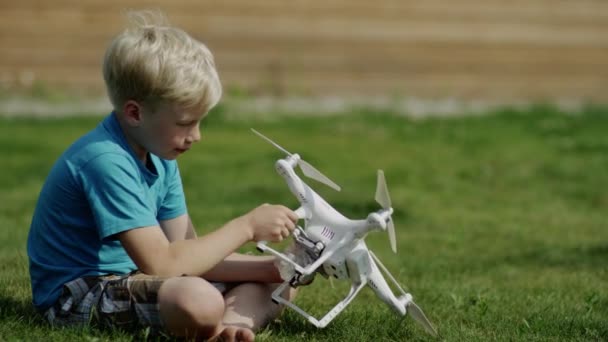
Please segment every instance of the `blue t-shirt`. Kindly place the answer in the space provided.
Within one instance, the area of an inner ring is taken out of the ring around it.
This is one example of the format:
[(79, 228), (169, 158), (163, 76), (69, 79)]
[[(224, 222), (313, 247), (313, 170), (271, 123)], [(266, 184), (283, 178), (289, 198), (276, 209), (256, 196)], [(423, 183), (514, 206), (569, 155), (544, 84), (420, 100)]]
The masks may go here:
[(138, 269), (116, 237), (117, 233), (140, 227), (158, 225), (160, 221), (175, 218), (186, 213), (185, 198), (177, 164), (150, 154), (147, 167), (136, 156), (128, 144), (115, 115), (111, 114), (93, 130), (79, 139), (65, 151), (52, 168), (41, 191), (33, 217), (27, 242), (34, 305), (41, 310), (48, 308), (56, 301), (61, 293), (63, 284), (80, 277), (110, 274), (125, 274)]

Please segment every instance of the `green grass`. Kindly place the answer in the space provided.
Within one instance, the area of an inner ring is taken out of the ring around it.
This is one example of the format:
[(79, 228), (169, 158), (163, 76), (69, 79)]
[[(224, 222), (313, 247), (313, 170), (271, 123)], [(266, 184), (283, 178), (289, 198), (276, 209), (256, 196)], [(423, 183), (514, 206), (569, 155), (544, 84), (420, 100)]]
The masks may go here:
[[(399, 255), (391, 254), (386, 234), (369, 234), (368, 244), (421, 305), (447, 341), (523, 340), (528, 341), (575, 341), (608, 340), (608, 110), (593, 107), (573, 116), (542, 106), (523, 111), (505, 110), (479, 117), (415, 120), (366, 110), (330, 117), (226, 120), (219, 111), (211, 116), (203, 129), (203, 141), (179, 160), (191, 214), (200, 234), (208, 231), (264, 202), (281, 203), (294, 208), (298, 205), (280, 177), (273, 170), (273, 163), (282, 154), (249, 132), (253, 126), (291, 151), (297, 152), (344, 188), (340, 194), (311, 181), (311, 185), (341, 212), (357, 219), (378, 208), (374, 201), (376, 168), (384, 168), (395, 210)], [(0, 119), (0, 151), (2, 158), (0, 185), (0, 340), (130, 340), (144, 338), (146, 331), (131, 334), (90, 329), (51, 329), (32, 311), (25, 245), (30, 219), (40, 187), (54, 160), (73, 140), (97, 124), (99, 118), (69, 118), (63, 119)], [(409, 318), (397, 317), (367, 289), (325, 329), (319, 331), (291, 310), (259, 335), (259, 341), (376, 341), (433, 340)], [(346, 294), (348, 284), (336, 282), (333, 290), (322, 277), (301, 291), (296, 303), (319, 317)], [(252, 244), (242, 251), (255, 251)]]

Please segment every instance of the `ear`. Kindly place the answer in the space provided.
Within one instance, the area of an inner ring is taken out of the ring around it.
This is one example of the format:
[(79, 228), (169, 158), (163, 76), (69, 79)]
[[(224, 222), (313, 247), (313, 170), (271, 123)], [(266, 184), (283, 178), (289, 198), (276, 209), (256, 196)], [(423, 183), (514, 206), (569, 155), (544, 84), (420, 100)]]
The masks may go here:
[(142, 106), (137, 102), (133, 100), (129, 100), (124, 103), (123, 109), (124, 117), (127, 123), (131, 126), (136, 127), (141, 125), (143, 121), (143, 117)]

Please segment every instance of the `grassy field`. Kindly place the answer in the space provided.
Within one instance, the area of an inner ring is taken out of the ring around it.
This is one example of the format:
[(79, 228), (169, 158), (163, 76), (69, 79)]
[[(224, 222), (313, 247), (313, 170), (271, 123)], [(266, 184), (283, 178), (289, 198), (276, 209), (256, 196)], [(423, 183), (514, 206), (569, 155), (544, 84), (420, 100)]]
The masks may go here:
[[(273, 168), (272, 164), (282, 154), (249, 132), (253, 126), (291, 151), (299, 153), (344, 188), (340, 194), (311, 181), (311, 185), (340, 211), (351, 218), (360, 218), (378, 207), (374, 200), (376, 169), (384, 169), (394, 205), (399, 255), (392, 254), (386, 234), (369, 234), (368, 244), (409, 291), (438, 328), (443, 339), (450, 341), (573, 341), (608, 340), (608, 110), (594, 107), (572, 116), (542, 106), (523, 111), (506, 110), (479, 117), (417, 120), (366, 110), (330, 117), (227, 120), (219, 112), (210, 117), (203, 130), (203, 141), (179, 160), (191, 215), (201, 234), (263, 202), (282, 203), (295, 208), (297, 203)], [(25, 245), (31, 215), (41, 185), (54, 160), (76, 138), (96, 125), (100, 118), (65, 118), (61, 119), (0, 119), (0, 151), (2, 158), (0, 186), (0, 340), (75, 340), (92, 341), (137, 340), (146, 336), (146, 331), (130, 333), (101, 331), (94, 329), (51, 329), (32, 311)], [(347, 310), (321, 331), (290, 310), (258, 336), (260, 341), (433, 341), (411, 318), (398, 317), (366, 288)], [(296, 302), (319, 317), (346, 294), (348, 283), (330, 282), (320, 277), (302, 292)], [(253, 245), (243, 248), (244, 252), (256, 250)]]

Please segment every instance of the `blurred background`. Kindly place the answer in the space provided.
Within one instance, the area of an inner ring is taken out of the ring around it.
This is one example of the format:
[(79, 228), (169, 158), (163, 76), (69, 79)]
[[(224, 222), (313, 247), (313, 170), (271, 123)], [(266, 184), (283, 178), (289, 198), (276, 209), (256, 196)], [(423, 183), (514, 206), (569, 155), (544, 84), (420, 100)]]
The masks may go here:
[(459, 0), (453, 1), (375, 0), (272, 0), (256, 1), (234, 0), (149, 0), (60, 0), (52, 1), (22, 0), (18, 1), (0, 0), (0, 89), (3, 95), (4, 113), (11, 110), (10, 104), (16, 94), (59, 100), (75, 95), (79, 99), (105, 99), (100, 68), (104, 51), (111, 38), (125, 26), (125, 9), (151, 8), (164, 10), (172, 23), (183, 28), (208, 45), (214, 54), (228, 98), (244, 97), (297, 104), (316, 103), (335, 104), (358, 102), (403, 104), (410, 112), (445, 111), (462, 104), (481, 109), (491, 105), (539, 102), (570, 106), (591, 103), (606, 103), (608, 84), (608, 2), (604, 0)]
[[(608, 0), (181, 0), (0, 0), (0, 221), (0, 341), (134, 341), (139, 337), (91, 330), (49, 329), (33, 311), (25, 243), (36, 200), (48, 171), (66, 146), (99, 123), (97, 116), (39, 119), (35, 116), (106, 115), (111, 109), (105, 93), (101, 72), (103, 54), (109, 41), (125, 27), (126, 9), (161, 9), (169, 20), (208, 45), (213, 51), (226, 94), (216, 113), (205, 120), (204, 142), (179, 161), (192, 219), (202, 234), (264, 202), (282, 203), (295, 209), (297, 202), (271, 167), (281, 154), (249, 131), (252, 126), (293, 152), (299, 153), (344, 188), (339, 194), (312, 182), (308, 183), (346, 216), (358, 218), (379, 207), (373, 200), (377, 169), (384, 169), (395, 211), (400, 256), (391, 254), (386, 234), (370, 234), (366, 241), (398, 279), (408, 287), (447, 341), (608, 341), (608, 225), (608, 119)], [(291, 310), (259, 341), (426, 341), (425, 333), (410, 321), (392, 315), (370, 291), (364, 291), (328, 328), (319, 331)], [(301, 307), (318, 309), (317, 317), (348, 293), (330, 290), (327, 282), (317, 279), (307, 294), (299, 297)], [(448, 119), (427, 116), (454, 115)], [(347, 290), (345, 281), (338, 289)]]

